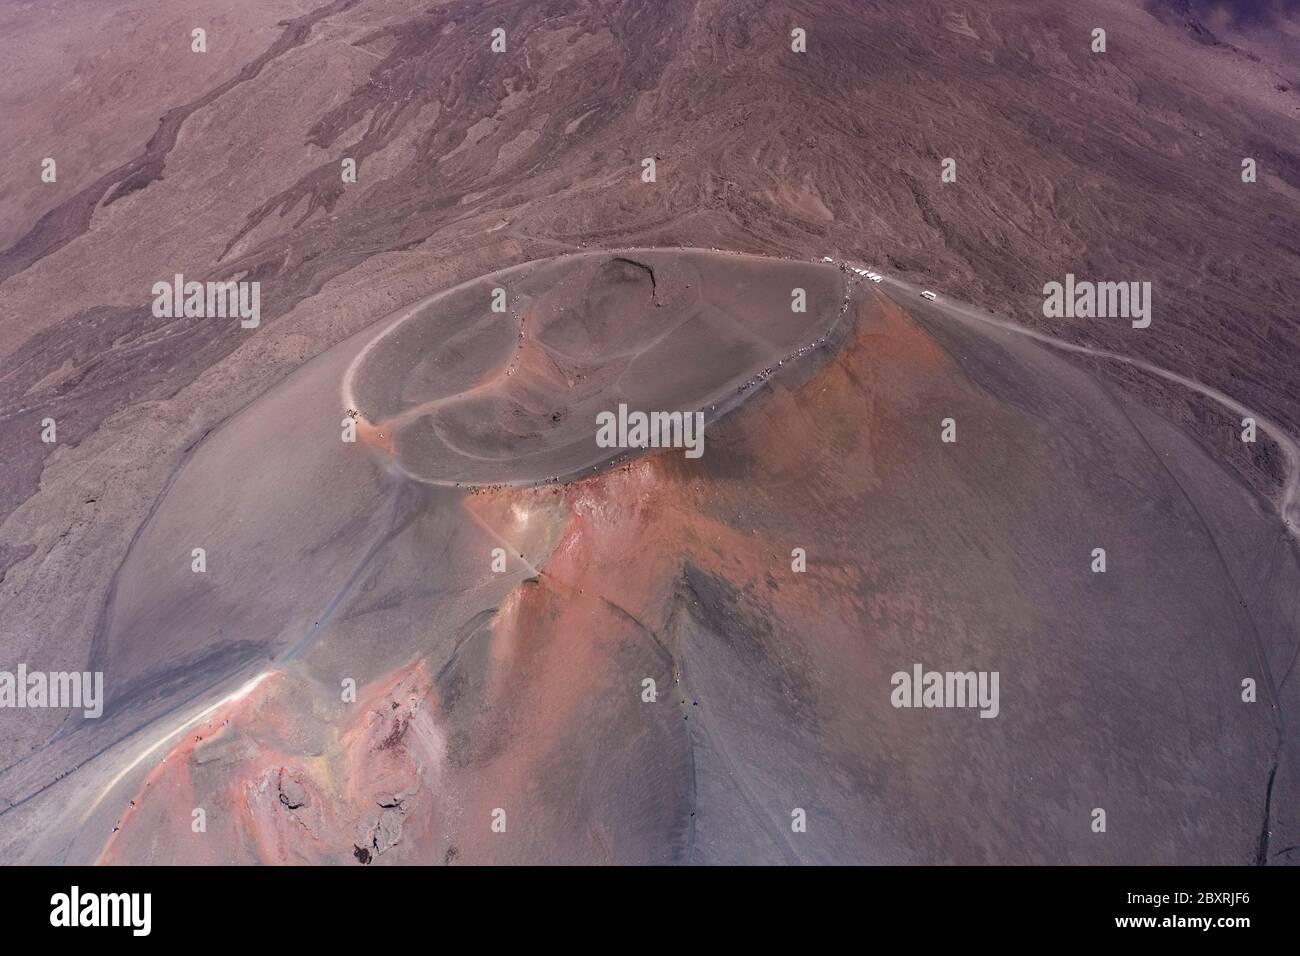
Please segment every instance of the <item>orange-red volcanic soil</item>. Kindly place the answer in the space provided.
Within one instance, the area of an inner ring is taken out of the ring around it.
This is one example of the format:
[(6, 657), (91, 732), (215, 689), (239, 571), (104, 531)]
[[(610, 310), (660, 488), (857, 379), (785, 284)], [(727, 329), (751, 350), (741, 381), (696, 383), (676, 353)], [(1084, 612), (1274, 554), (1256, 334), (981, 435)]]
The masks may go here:
[[(787, 366), (709, 428), (702, 459), (662, 450), (567, 484), (454, 491), (388, 474), (393, 510), (317, 633), (246, 697), (217, 709), (154, 765), (135, 793), (114, 793), (98, 858), (105, 862), (485, 863), (490, 862), (1251, 862), (1257, 857), (1266, 781), (1275, 770), (1273, 838), (1296, 827), (1278, 793), (1294, 794), (1295, 764), (1277, 745), (1277, 689), (1268, 679), (1292, 654), (1297, 564), (1268, 515), (1192, 442), (1153, 414), (1115, 403), (1101, 384), (1032, 344), (996, 341), (970, 329), (924, 326), (874, 290), (859, 289), (831, 350)], [(893, 708), (890, 675), (921, 662), (927, 669), (999, 671), (1002, 701), (994, 720), (970, 711)], [(378, 489), (354, 497), (343, 478), (335, 502), (296, 499), (304, 510), (365, 528), (349, 511)], [(1241, 704), (1240, 680), (1258, 675), (1263, 704)], [(1092, 574), (1089, 554), (1100, 545), (1120, 573)], [(1107, 809), (1108, 833), (1090, 832), (1092, 808)], [(958, 441), (940, 441), (940, 420), (956, 419)], [(492, 572), (495, 547), (507, 552), (508, 571)], [(274, 585), (304, 578), (304, 564)]]

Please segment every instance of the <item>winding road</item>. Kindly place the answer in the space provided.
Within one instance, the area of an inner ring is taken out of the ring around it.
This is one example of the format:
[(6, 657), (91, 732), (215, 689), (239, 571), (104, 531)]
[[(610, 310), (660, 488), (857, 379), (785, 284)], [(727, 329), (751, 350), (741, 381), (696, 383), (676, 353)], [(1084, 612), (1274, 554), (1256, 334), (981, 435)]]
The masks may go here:
[[(968, 323), (978, 323), (1021, 335), (1062, 351), (1087, 355), (1128, 365), (1190, 389), (1218, 403), (1237, 415), (1254, 419), (1257, 425), (1273, 439), (1281, 450), (1286, 462), (1286, 477), (1277, 503), (1280, 517), (1291, 535), (1300, 541), (1300, 444), (1279, 425), (1221, 391), (1181, 374), (1162, 368), (1144, 360), (1103, 349), (1075, 344), (1026, 327), (971, 306), (941, 296), (928, 305)], [(920, 297), (922, 286), (884, 275), (884, 283), (911, 295), (911, 299), (901, 304), (910, 309)]]

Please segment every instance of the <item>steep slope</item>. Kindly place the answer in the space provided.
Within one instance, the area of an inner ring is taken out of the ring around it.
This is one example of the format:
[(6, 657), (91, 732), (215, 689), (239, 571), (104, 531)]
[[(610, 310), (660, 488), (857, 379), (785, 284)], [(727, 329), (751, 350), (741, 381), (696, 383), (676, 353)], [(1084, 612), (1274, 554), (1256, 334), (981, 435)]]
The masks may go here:
[[(1297, 556), (1279, 523), (1190, 439), (1041, 347), (906, 313), (870, 289), (832, 350), (783, 371), (710, 429), (703, 459), (665, 450), (567, 485), (426, 495), (368, 561), (309, 649), (138, 765), (136, 784), (107, 787), (72, 845), (55, 816), (35, 850), (129, 862), (1252, 862), (1295, 843), (1294, 690), (1283, 679), (1295, 655)], [(999, 673), (997, 710), (896, 708), (890, 678), (920, 664), (927, 670)], [(490, 574), (490, 549), (503, 542), (512, 554), (509, 574)], [(191, 832), (190, 809), (204, 808), (209, 829)], [(941, 419), (955, 418), (957, 441), (941, 441)], [(1258, 704), (1242, 701), (1242, 679), (1258, 684)], [(338, 691), (347, 676), (361, 684), (354, 703)], [(1107, 811), (1106, 833), (1091, 831), (1093, 809)], [(1094, 547), (1107, 550), (1106, 572), (1093, 571)], [(807, 832), (792, 832), (794, 811), (806, 812)], [(806, 551), (807, 571), (794, 571), (794, 549)]]

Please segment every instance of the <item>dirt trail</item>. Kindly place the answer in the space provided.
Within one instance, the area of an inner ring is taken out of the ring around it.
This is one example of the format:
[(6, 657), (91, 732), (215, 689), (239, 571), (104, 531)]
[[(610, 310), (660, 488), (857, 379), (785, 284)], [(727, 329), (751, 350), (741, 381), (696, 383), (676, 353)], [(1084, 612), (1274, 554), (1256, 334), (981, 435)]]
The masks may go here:
[[(1190, 389), (1220, 404), (1235, 414), (1250, 418), (1277, 443), (1286, 460), (1286, 477), (1278, 502), (1279, 514), (1291, 535), (1300, 538), (1300, 443), (1273, 421), (1221, 391), (1185, 375), (1162, 368), (1144, 360), (1103, 349), (1072, 343), (1001, 318), (974, 307), (942, 297), (929, 305), (941, 312), (945, 312), (965, 321), (984, 324), (1025, 336), (1057, 349), (1123, 363)], [(919, 296), (922, 286), (886, 276), (884, 282), (907, 292), (913, 297)]]

